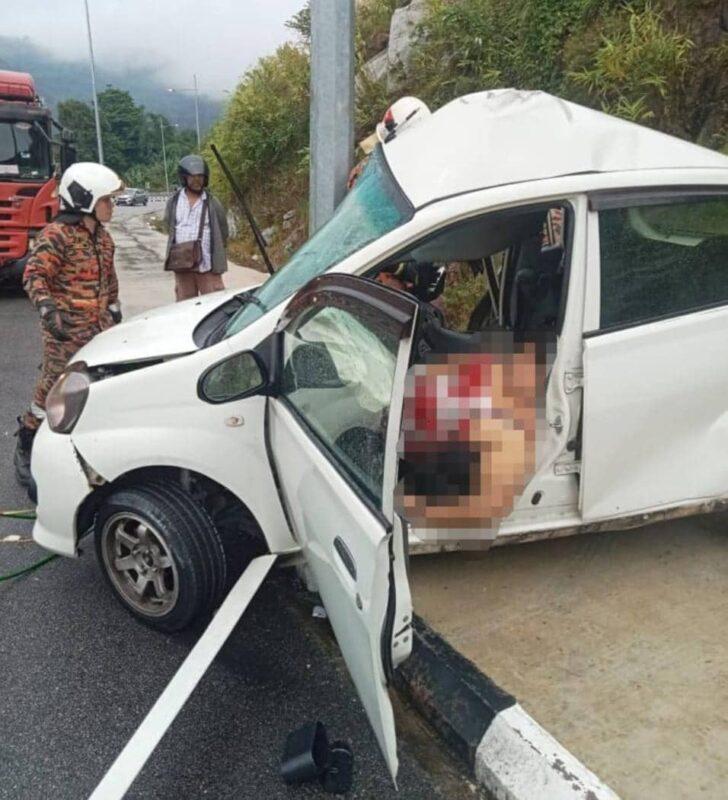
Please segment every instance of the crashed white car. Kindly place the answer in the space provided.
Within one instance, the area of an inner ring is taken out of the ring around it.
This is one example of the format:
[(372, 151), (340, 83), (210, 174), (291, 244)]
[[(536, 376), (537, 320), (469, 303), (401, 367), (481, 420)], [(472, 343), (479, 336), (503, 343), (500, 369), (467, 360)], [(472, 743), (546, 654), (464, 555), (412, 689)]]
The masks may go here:
[[(257, 536), (268, 553), (303, 564), (322, 597), (341, 648), (392, 772), (397, 771), (394, 726), (386, 685), (392, 669), (410, 653), (412, 608), (405, 565), (405, 553), (460, 546), (472, 531), (434, 544), (395, 514), (393, 498), (398, 475), (397, 443), (418, 305), (412, 298), (368, 280), (387, 263), (470, 264), (475, 285), (466, 314), (454, 330), (443, 329), (441, 347), (477, 334), (485, 325), (539, 332), (554, 345), (544, 392), (545, 424), (535, 472), (495, 536), (495, 544), (644, 524), (656, 519), (723, 508), (728, 491), (728, 157), (538, 92), (502, 90), (463, 96), (375, 149), (366, 169), (331, 221), (298, 251), (284, 268), (252, 292), (218, 294), (153, 311), (103, 333), (81, 350), (48, 399), (48, 418), (34, 442), (32, 470), (39, 495), (34, 540), (51, 550), (73, 557), (84, 534), (94, 531), (101, 566), (122, 602), (145, 622), (165, 630), (177, 629), (217, 603), (237, 566), (234, 547), (242, 534)], [(548, 239), (543, 231), (556, 220), (560, 230)]]

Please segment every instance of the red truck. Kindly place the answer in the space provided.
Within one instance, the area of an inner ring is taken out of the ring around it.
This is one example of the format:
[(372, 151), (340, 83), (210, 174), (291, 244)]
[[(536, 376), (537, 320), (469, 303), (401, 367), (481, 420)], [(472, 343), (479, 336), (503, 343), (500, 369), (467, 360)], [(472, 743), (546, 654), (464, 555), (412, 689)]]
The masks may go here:
[(0, 285), (20, 285), (26, 260), (35, 238), (44, 225), (51, 220), (58, 210), (57, 181), (62, 171), (75, 160), (75, 150), (72, 145), (72, 134), (53, 119), (49, 108), (44, 107), (36, 91), (32, 75), (22, 72), (0, 71)]

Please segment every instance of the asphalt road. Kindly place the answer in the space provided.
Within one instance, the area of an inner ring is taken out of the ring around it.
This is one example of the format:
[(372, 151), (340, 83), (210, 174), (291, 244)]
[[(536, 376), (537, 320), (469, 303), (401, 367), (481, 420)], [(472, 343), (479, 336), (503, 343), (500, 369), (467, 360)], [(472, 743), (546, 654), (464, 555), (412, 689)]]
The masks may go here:
[[(311, 619), (311, 608), (291, 600), (286, 576), (277, 576), (263, 588), (126, 797), (183, 800), (201, 798), (248, 800), (325, 796), (317, 786), (287, 788), (278, 776), (280, 757), (287, 732), (310, 720), (322, 719), (331, 737), (349, 740), (356, 754), (352, 798), (411, 799), (476, 797), (472, 787), (415, 714), (396, 701), (400, 746), (399, 792), (395, 792), (345, 667), (327, 632), (328, 622)], [(79, 799), (89, 795), (193, 645), (199, 631), (169, 637), (144, 628), (123, 610), (103, 581), (90, 546), (78, 560), (58, 559), (26, 576), (0, 584), (0, 800)], [(14, 481), (12, 467), (15, 418), (28, 402), (41, 355), (35, 315), (24, 296), (0, 292), (0, 509), (28, 507), (27, 499)], [(30, 536), (30, 524), (0, 518), (0, 575), (32, 563), (46, 553), (31, 543), (1, 541), (10, 535)], [(138, 213), (138, 209), (123, 209), (117, 216), (118, 223)]]

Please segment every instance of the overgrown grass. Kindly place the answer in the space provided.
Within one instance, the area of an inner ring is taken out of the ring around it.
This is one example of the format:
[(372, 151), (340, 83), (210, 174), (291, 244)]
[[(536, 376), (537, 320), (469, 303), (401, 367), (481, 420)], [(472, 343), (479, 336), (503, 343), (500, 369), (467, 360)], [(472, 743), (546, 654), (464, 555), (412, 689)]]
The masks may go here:
[(627, 8), (624, 14), (610, 19), (597, 49), (591, 56), (589, 65), (568, 73), (567, 77), (577, 89), (584, 89), (587, 99), (597, 98), (603, 111), (636, 122), (655, 121), (662, 129), (674, 129), (678, 123), (676, 99), (682, 91), (693, 43), (685, 34), (666, 25), (662, 14), (648, 2), (642, 10)]
[[(523, 89), (540, 89), (728, 152), (728, 36), (720, 28), (722, 0), (430, 0), (408, 74), (395, 90), (360, 73), (357, 86), (356, 139), (369, 135), (391, 101), (407, 93), (421, 97), (434, 109), (464, 93), (508, 86)], [(278, 226), (272, 247), (280, 265), (307, 234), (309, 74), (308, 34), (311, 22), (305, 7), (293, 27), (302, 37), (299, 43), (285, 45), (244, 74), (224, 114), (207, 139), (216, 143), (249, 197), (262, 227)], [(386, 46), (391, 15), (404, 0), (360, 0), (357, 4), (356, 54), (358, 67)], [(230, 204), (232, 195), (210, 152), (212, 187)], [(252, 240), (245, 233), (235, 245), (243, 258), (253, 257)], [(294, 208), (296, 223), (282, 230), (282, 214)]]
[(718, 147), (727, 139), (728, 103), (723, 75), (728, 67), (728, 38), (720, 29), (721, 0), (521, 0), (430, 0), (428, 13), (421, 26), (419, 45), (414, 50), (413, 67), (406, 89), (436, 107), (464, 93), (505, 86), (523, 89), (540, 89), (678, 135)]
[[(274, 55), (261, 59), (253, 69), (246, 73), (231, 99), (223, 117), (212, 129), (206, 140), (216, 144), (235, 177), (245, 189), (262, 182), (270, 175), (284, 167), (295, 172), (297, 161), (308, 144), (309, 92), (309, 56), (306, 48), (288, 43), (278, 49)], [(224, 197), (231, 200), (232, 194), (210, 150), (206, 153), (211, 165), (211, 187)]]

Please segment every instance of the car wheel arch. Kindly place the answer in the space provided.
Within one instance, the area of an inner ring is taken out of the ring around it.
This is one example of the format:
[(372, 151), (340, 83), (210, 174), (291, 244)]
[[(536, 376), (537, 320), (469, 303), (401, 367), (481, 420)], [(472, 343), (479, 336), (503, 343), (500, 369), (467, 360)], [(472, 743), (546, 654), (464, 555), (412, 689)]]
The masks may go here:
[(93, 530), (95, 518), (105, 499), (117, 489), (132, 486), (140, 486), (152, 482), (161, 482), (179, 485), (187, 491), (201, 497), (216, 525), (224, 528), (224, 532), (234, 537), (233, 527), (237, 527), (241, 540), (255, 541), (265, 553), (272, 552), (270, 543), (256, 517), (242, 498), (218, 482), (198, 472), (182, 467), (160, 465), (136, 468), (122, 474), (98, 487), (86, 497), (76, 513), (76, 535), (77, 541)]

